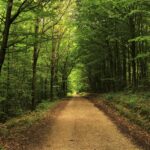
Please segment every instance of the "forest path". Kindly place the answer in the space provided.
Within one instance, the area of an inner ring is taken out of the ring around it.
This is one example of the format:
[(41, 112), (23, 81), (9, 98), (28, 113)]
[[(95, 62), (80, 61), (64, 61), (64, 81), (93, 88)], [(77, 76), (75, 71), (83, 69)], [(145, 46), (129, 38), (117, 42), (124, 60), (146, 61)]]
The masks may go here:
[(139, 148), (135, 146), (132, 142), (119, 131), (116, 126), (103, 112), (98, 110), (93, 104), (84, 98), (79, 97), (75, 97), (70, 101), (69, 102), (65, 108), (59, 115), (56, 119), (52, 127), (51, 133), (52, 134), (48, 135), (46, 143), (41, 147), (39, 148), (34, 147), (33, 149), (36, 150), (138, 150)]

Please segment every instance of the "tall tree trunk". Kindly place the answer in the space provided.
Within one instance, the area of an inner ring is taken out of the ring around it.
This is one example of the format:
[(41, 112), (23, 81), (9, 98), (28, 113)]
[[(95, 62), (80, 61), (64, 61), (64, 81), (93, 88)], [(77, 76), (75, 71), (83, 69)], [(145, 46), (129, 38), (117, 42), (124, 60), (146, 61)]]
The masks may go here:
[(35, 103), (36, 99), (36, 78), (37, 64), (38, 56), (39, 52), (38, 45), (38, 39), (39, 25), (39, 20), (37, 17), (35, 25), (35, 34), (34, 49), (33, 56), (32, 71), (32, 107), (31, 105), (32, 109), (33, 110), (34, 110), (36, 105)]
[(50, 99), (53, 100), (54, 98), (54, 85), (55, 71), (55, 60), (56, 58), (55, 57), (56, 53), (55, 55), (56, 51), (55, 52), (56, 48), (56, 43), (54, 35), (54, 28), (53, 30), (52, 33), (53, 31), (52, 36), (52, 44), (51, 59), (51, 74), (50, 89)]
[(9, 51), (8, 49), (8, 54), (7, 67), (7, 97), (9, 100), (9, 96), (10, 84), (10, 56)]
[(67, 57), (66, 60), (64, 63), (62, 75), (62, 95), (64, 98), (67, 94)]
[(130, 58), (131, 60), (130, 53), (130, 48), (128, 48), (128, 86), (131, 86), (131, 65)]
[(11, 13), (13, 5), (13, 0), (8, 0), (7, 5), (6, 17), (4, 29), (2, 37), (2, 41), (0, 51), (0, 73), (2, 69), (2, 68), (5, 58), (7, 46), (9, 36), (9, 32), (11, 24)]
[[(137, 84), (136, 83), (136, 63), (135, 59), (136, 55), (136, 45), (135, 41), (132, 41), (131, 44), (131, 51), (132, 65), (132, 86), (135, 88)], [(135, 26), (134, 17), (130, 17), (129, 22), (130, 23), (130, 27), (131, 39), (134, 39), (135, 37)]]
[(47, 86), (48, 82), (47, 81), (47, 76), (44, 81), (44, 98), (47, 99)]
[(127, 83), (127, 66), (126, 53), (126, 49), (127, 48), (123, 47), (123, 87), (126, 87)]
[(67, 80), (65, 75), (63, 75), (62, 80), (63, 80), (62, 83), (62, 87), (63, 95), (61, 96), (65, 97), (67, 94)]

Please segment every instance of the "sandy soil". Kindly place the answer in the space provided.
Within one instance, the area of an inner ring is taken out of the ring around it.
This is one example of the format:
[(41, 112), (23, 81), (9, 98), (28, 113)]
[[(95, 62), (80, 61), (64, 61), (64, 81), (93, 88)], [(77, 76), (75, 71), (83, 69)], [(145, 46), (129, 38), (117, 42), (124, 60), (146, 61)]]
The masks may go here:
[(47, 139), (43, 145), (36, 147), (29, 148), (31, 149), (38, 150), (137, 150), (141, 149), (139, 148), (135, 145), (126, 137), (121, 133), (120, 132), (115, 125), (104, 113), (100, 111), (91, 103), (87, 100), (83, 98), (76, 97), (71, 100), (66, 107), (59, 115), (56, 119), (52, 127), (51, 133), (47, 135)]

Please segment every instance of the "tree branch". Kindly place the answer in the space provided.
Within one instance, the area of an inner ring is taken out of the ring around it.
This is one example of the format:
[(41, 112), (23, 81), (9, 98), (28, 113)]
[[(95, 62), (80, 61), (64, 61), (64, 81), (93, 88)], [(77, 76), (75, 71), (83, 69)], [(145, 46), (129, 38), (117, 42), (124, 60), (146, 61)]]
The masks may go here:
[(27, 1), (28, 0), (24, 0), (20, 6), (15, 14), (11, 17), (10, 22), (11, 24), (19, 15), (26, 7), (24, 7), (24, 6)]

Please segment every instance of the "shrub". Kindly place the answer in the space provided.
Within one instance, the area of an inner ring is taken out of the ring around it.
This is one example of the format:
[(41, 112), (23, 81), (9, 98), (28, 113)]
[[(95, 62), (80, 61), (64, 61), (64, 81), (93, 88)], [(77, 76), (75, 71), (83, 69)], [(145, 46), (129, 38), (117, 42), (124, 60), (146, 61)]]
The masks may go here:
[(146, 93), (145, 95), (144, 93), (144, 99), (146, 100), (150, 100), (150, 93)]
[(150, 116), (150, 110), (149, 106), (143, 106), (140, 111), (140, 114), (147, 117), (148, 116)]
[(0, 124), (0, 136), (3, 137), (7, 137), (9, 133), (9, 132), (6, 125), (4, 124)]
[(126, 104), (128, 108), (133, 109), (135, 109), (137, 104), (137, 98), (133, 96), (131, 97), (129, 97), (131, 98), (124, 103)]
[(49, 109), (51, 107), (56, 104), (56, 101), (52, 102), (44, 101), (38, 105), (36, 109), (36, 111), (40, 111)]
[(0, 145), (0, 150), (5, 150), (3, 147), (3, 146)]
[(111, 94), (105, 96), (106, 100), (111, 101), (115, 100), (114, 99), (114, 96)]
[(4, 122), (8, 119), (8, 115), (4, 112), (0, 111), (0, 122)]

